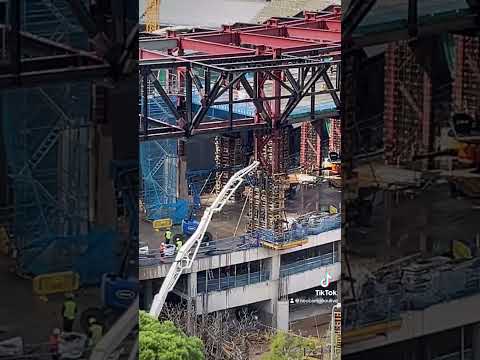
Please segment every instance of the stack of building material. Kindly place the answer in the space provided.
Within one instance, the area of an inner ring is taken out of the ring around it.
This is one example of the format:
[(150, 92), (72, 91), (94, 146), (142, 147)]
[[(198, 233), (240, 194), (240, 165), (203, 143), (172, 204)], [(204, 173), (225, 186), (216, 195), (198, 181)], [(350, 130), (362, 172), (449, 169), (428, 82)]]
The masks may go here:
[(385, 55), (385, 90), (384, 131), (385, 156), (388, 164), (410, 164), (412, 159), (415, 154), (428, 151), (430, 147), (431, 95), (431, 80), (428, 74), (417, 61), (414, 53), (406, 41), (388, 45)]

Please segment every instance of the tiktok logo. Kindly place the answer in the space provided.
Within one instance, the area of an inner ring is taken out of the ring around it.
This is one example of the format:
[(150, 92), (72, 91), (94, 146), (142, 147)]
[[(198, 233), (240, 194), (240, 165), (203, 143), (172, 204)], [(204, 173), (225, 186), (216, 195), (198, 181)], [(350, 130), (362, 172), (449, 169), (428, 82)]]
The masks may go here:
[(331, 276), (327, 271), (326, 276), (321, 282), (321, 286), (324, 288), (326, 288), (330, 285), (332, 277)]

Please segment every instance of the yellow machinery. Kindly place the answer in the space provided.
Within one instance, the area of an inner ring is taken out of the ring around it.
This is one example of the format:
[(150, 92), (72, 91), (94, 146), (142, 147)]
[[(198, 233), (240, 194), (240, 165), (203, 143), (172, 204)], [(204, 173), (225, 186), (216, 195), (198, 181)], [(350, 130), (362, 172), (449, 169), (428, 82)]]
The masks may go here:
[(61, 272), (57, 273), (53, 273), (36, 276), (33, 280), (33, 290), (36, 295), (44, 296), (53, 294), (58, 293), (73, 292), (79, 288), (79, 274), (72, 272)]
[(147, 7), (145, 12), (146, 22), (146, 32), (153, 32), (159, 29), (160, 27), (159, 14), (160, 10), (160, 6), (161, 0), (151, 0), (147, 3)]
[(171, 228), (173, 225), (172, 220), (168, 218), (164, 218), (166, 219), (161, 219), (153, 221), (152, 225), (155, 231), (165, 230)]

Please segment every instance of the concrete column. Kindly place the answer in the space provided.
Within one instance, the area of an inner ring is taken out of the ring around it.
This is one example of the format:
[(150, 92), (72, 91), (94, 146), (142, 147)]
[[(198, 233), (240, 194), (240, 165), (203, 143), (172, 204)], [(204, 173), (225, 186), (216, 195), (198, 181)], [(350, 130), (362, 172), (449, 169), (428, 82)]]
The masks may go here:
[(185, 142), (179, 139), (178, 144), (178, 163), (177, 186), (177, 194), (178, 198), (183, 199), (188, 199), (188, 187), (186, 179), (187, 166), (186, 155)]
[(478, 323), (473, 325), (472, 338), (472, 350), (473, 354), (472, 360), (480, 360), (480, 323)]
[(149, 310), (151, 305), (153, 301), (153, 287), (152, 280), (145, 280), (144, 283), (144, 306), (145, 310)]
[(337, 280), (337, 300), (340, 304), (342, 299), (342, 298), (341, 294), (342, 296), (342, 284), (340, 279), (338, 282)]
[(342, 240), (337, 242), (337, 248), (336, 250), (338, 258), (338, 262), (341, 262), (342, 260)]
[(386, 190), (385, 192), (384, 190), (384, 209), (386, 218), (385, 221), (385, 235), (386, 245), (389, 249), (392, 245), (392, 209), (393, 203), (392, 194), (390, 191)]
[(188, 294), (187, 307), (187, 330), (189, 334), (194, 335), (196, 334), (196, 320), (195, 322), (196, 314), (196, 310), (195, 308), (197, 292), (197, 273), (189, 273), (187, 279), (187, 290)]
[(276, 317), (276, 325), (277, 329), (284, 331), (288, 331), (289, 329), (289, 301), (287, 300), (280, 300), (282, 301), (277, 301)]
[(271, 308), (269, 309), (272, 315), (272, 326), (277, 327), (278, 314), (278, 310), (280, 282), (280, 255), (276, 254), (271, 259), (271, 282), (272, 286), (271, 293)]
[(187, 287), (188, 295), (189, 297), (193, 297), (197, 295), (197, 273), (193, 272), (188, 274), (187, 283), (188, 289)]

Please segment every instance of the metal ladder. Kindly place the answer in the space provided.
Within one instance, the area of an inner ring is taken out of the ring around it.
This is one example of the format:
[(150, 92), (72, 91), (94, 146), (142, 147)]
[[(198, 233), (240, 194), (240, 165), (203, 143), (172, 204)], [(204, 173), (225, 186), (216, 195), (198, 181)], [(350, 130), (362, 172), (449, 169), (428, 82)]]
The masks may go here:
[(61, 126), (57, 123), (54, 127), (52, 127), (47, 135), (33, 154), (30, 160), (24, 166), (17, 175), (22, 175), (29, 166), (32, 171), (48, 153), (53, 147), (57, 141), (61, 130)]

